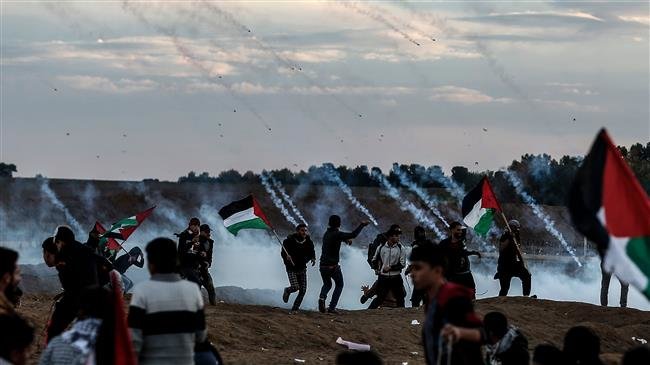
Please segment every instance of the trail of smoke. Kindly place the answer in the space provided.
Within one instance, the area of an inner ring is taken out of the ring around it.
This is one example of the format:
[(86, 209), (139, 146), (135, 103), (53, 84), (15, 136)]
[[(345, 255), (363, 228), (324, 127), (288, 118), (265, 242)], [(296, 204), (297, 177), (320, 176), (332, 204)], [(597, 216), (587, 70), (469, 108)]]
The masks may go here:
[(304, 217), (284, 188), (282, 184), (269, 173), (268, 176), (272, 184), (277, 190), (280, 194), (284, 201), (290, 208), (297, 218), (303, 223), (308, 226), (308, 224)]
[(442, 184), (445, 189), (455, 198), (461, 203), (464, 198), (466, 193), (462, 187), (455, 181), (451, 178), (444, 175), (441, 170), (437, 169), (433, 169), (428, 175), (433, 179)]
[(400, 204), (400, 209), (401, 209), (412, 214), (416, 220), (433, 230), (439, 240), (446, 238), (444, 234), (426, 214), (424, 211), (416, 206), (411, 202), (402, 197), (398, 190), (388, 181), (384, 175), (373, 169), (372, 175), (380, 184), (386, 193), (392, 198)]
[(427, 206), (436, 217), (447, 227), (449, 227), (449, 224), (438, 209), (437, 206), (438, 205), (437, 201), (433, 198), (425, 191), (410, 179), (399, 167), (394, 165), (393, 168), (393, 172), (399, 177), (400, 183), (416, 194)]
[(362, 8), (357, 4), (345, 1), (340, 3), (347, 8), (354, 10), (360, 14), (364, 15), (384, 25), (400, 35), (410, 42), (417, 46), (421, 46), (421, 44), (412, 38), (410, 35), (399, 28), (391, 22), (379, 12), (374, 12), (367, 8)]
[(504, 173), (508, 181), (515, 189), (518, 194), (522, 199), (533, 211), (536, 216), (542, 220), (547, 231), (557, 239), (561, 243), (563, 247), (571, 256), (576, 263), (581, 267), (582, 263), (578, 259), (572, 247), (568, 243), (560, 232), (556, 229), (553, 221), (549, 215), (543, 211), (543, 210), (537, 203), (534, 198), (525, 191), (522, 181), (517, 177), (515, 173), (509, 170), (505, 170)]
[(282, 200), (278, 197), (276, 193), (273, 189), (271, 185), (268, 177), (266, 171), (263, 171), (260, 175), (261, 182), (274, 204), (281, 212), (284, 216), (287, 221), (294, 227), (298, 225), (298, 223), (290, 213), (287, 209)]
[(333, 166), (324, 164), (323, 166), (328, 178), (335, 183), (336, 183), (339, 188), (347, 197), (350, 202), (361, 212), (368, 217), (369, 220), (377, 227), (378, 223), (374, 217), (365, 206), (360, 203), (354, 196), (351, 190), (341, 179), (339, 175), (336, 171)]
[(50, 188), (48, 179), (44, 179), (40, 187), (41, 191), (44, 195), (52, 204), (63, 212), (66, 220), (66, 224), (70, 225), (76, 232), (78, 234), (83, 233), (84, 230), (79, 222), (78, 222), (65, 205), (57, 196), (54, 191)]
[(123, 1), (123, 9), (134, 15), (141, 23), (170, 38), (178, 54), (182, 56), (187, 61), (196, 69), (211, 83), (218, 84), (225, 88), (234, 99), (243, 104), (264, 127), (270, 132), (272, 129), (266, 119), (246, 100), (238, 95), (231, 84), (217, 79), (212, 75), (212, 71), (207, 67), (181, 42), (176, 34), (175, 30), (153, 23), (149, 20), (127, 0)]

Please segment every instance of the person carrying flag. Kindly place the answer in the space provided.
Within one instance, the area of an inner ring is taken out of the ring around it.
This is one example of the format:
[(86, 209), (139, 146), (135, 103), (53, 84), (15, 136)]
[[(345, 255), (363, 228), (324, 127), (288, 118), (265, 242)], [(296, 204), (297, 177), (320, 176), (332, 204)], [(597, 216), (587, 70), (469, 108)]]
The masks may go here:
[(513, 219), (508, 222), (510, 230), (505, 232), (499, 240), (499, 255), (497, 268), (497, 272), (494, 278), (500, 280), (500, 289), (499, 296), (507, 296), (512, 278), (517, 276), (522, 282), (523, 296), (529, 296), (531, 291), (531, 275), (526, 266), (520, 250), (517, 243), (521, 242), (520, 233), (521, 226), (519, 221)]
[(298, 291), (298, 294), (294, 301), (291, 311), (293, 313), (299, 310), (301, 304), (307, 289), (307, 279), (306, 266), (309, 261), (314, 267), (315, 263), (315, 252), (314, 245), (309, 235), (307, 226), (304, 224), (297, 224), (295, 233), (288, 236), (283, 242), (284, 250), (280, 250), (286, 269), (290, 286), (285, 288), (283, 294), (283, 301), (287, 304), (290, 294)]

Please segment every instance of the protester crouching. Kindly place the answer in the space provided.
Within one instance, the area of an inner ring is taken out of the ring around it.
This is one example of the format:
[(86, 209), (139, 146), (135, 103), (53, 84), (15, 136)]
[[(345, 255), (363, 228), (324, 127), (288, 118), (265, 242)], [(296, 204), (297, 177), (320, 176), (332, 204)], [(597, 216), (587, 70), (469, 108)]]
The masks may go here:
[[(373, 304), (381, 304), (391, 291), (397, 303), (397, 307), (404, 307), (404, 302), (406, 294), (401, 274), (406, 264), (406, 251), (400, 242), (401, 229), (395, 228), (387, 232), (387, 241), (377, 248), (373, 262), (373, 266), (377, 268), (378, 277), (377, 298), (373, 300)], [(375, 309), (378, 307), (371, 304), (370, 309)]]
[(287, 303), (291, 293), (298, 292), (296, 297), (292, 306), (291, 312), (298, 311), (307, 290), (307, 263), (311, 262), (313, 267), (315, 264), (315, 252), (314, 245), (308, 233), (308, 227), (304, 224), (300, 224), (296, 226), (296, 232), (288, 237), (283, 241), (281, 253), (289, 281), (290, 286), (285, 288), (283, 294), (283, 301)]

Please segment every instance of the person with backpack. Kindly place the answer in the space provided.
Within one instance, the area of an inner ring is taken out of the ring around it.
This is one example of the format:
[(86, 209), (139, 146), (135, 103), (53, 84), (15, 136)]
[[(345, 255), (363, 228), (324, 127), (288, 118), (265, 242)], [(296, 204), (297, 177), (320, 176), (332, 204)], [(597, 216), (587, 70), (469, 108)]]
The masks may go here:
[[(395, 228), (387, 231), (387, 241), (378, 247), (373, 260), (373, 266), (377, 268), (378, 276), (377, 298), (373, 303), (381, 304), (390, 292), (392, 292), (397, 303), (397, 307), (404, 307), (404, 302), (406, 294), (401, 274), (401, 271), (405, 268), (406, 262), (406, 253), (404, 248), (399, 241), (401, 233), (401, 229)], [(370, 309), (375, 309), (379, 306), (371, 306)]]

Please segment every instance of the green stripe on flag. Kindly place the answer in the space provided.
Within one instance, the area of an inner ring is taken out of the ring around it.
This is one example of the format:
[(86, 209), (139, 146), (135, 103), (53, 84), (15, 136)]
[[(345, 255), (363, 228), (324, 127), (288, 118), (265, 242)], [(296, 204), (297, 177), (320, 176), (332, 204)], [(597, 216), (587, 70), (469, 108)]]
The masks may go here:
[(486, 209), (484, 214), (480, 217), (479, 222), (474, 226), (474, 230), (481, 236), (486, 236), (491, 227), (493, 220), (493, 209)]
[(650, 237), (636, 237), (634, 238), (630, 238), (626, 246), (626, 252), (628, 256), (635, 264), (638, 268), (648, 279), (648, 284), (644, 290), (643, 288), (643, 294), (648, 298), (650, 298)]
[(244, 229), (267, 229), (270, 227), (260, 218), (257, 218), (245, 221), (244, 221), (228, 226), (226, 229), (234, 235), (237, 235), (238, 231)]

